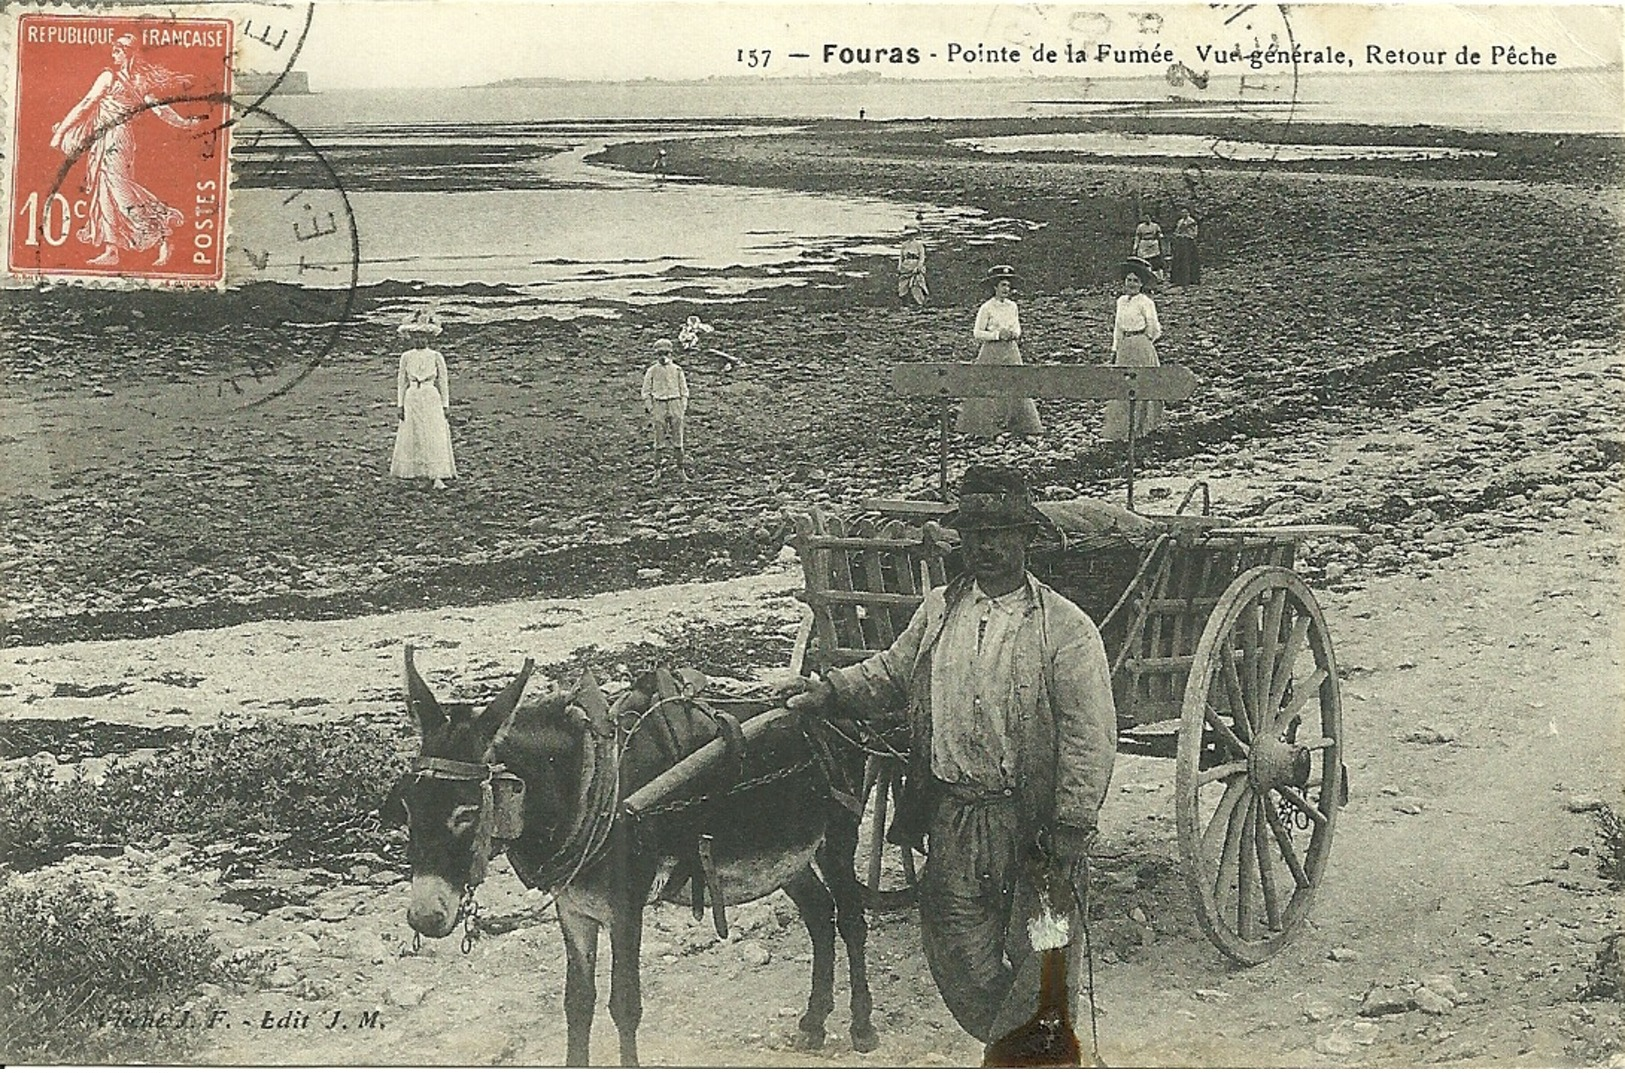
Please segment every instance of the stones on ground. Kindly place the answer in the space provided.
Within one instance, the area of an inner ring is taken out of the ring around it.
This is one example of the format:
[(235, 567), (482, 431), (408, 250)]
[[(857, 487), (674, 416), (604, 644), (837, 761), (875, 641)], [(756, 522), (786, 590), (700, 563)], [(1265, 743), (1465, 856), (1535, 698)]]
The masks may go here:
[(768, 949), (760, 943), (753, 941), (738, 943), (735, 949), (737, 958), (748, 967), (763, 967), (771, 962), (772, 956)]
[(1302, 1011), (1305, 1020), (1311, 1023), (1319, 1023), (1328, 1020), (1335, 1015), (1336, 1009), (1331, 1003), (1323, 999), (1309, 999), (1304, 1004)]
[(1356, 962), (1360, 959), (1358, 952), (1351, 948), (1340, 946), (1335, 946), (1328, 952), (1328, 959), (1335, 962), (1346, 963)]
[(385, 990), (382, 1000), (389, 1005), (408, 1009), (420, 1006), (431, 990), (431, 988), (420, 983), (409, 981), (392, 981)]
[(1363, 998), (1358, 1012), (1361, 1017), (1378, 1017), (1404, 1013), (1415, 1008), (1416, 1004), (1414, 997), (1409, 990), (1397, 986), (1385, 984), (1372, 985)]
[(292, 988), (298, 984), (302, 978), (298, 970), (290, 964), (282, 964), (273, 969), (265, 978), (266, 986), (272, 989), (280, 990)]
[(1336, 1029), (1331, 1032), (1317, 1038), (1314, 1043), (1315, 1052), (1333, 1057), (1346, 1057), (1352, 1055), (1355, 1049), (1355, 1044), (1352, 1038), (1342, 1029)]
[(1432, 1015), (1442, 1015), (1450, 1012), (1454, 1007), (1455, 1003), (1425, 986), (1420, 986), (1414, 992), (1413, 997), (1415, 1008)]
[(654, 567), (645, 567), (639, 569), (636, 575), (639, 580), (644, 581), (653, 581), (658, 580), (664, 576), (664, 570)]
[(1454, 1005), (1463, 1005), (1469, 1001), (1468, 996), (1457, 987), (1452, 977), (1447, 974), (1436, 974), (1423, 977), (1420, 981), (1421, 985), (1446, 999)]
[(1425, 724), (1421, 724), (1401, 735), (1401, 741), (1411, 744), (1426, 745), (1439, 745), (1452, 743), (1456, 740), (1455, 733)]

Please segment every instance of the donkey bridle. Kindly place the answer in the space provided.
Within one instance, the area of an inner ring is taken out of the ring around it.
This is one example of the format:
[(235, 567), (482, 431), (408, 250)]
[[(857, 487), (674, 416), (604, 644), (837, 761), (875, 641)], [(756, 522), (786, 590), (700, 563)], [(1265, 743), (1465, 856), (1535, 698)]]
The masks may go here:
[[(414, 780), (425, 778), (447, 782), (479, 785), (481, 792), (480, 815), (471, 850), (471, 859), (453, 927), (463, 925), (462, 951), (466, 954), (471, 950), (477, 926), (479, 907), (473, 892), (484, 878), (495, 830), (494, 805), (492, 783), (500, 774), (519, 779), (509, 772), (505, 765), (493, 763), (474, 763), (433, 756), (418, 756), (413, 769)], [(421, 947), (421, 934), (414, 927), (413, 951)]]

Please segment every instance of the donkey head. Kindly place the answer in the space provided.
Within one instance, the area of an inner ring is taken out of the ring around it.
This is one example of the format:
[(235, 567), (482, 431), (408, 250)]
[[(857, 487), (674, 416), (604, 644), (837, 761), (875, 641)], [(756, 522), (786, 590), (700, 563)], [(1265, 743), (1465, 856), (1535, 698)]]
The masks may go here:
[(418, 932), (434, 938), (444, 937), (455, 927), (463, 893), (484, 878), (492, 831), (491, 778), (492, 747), (499, 731), (513, 714), (534, 665), (528, 659), (519, 675), (483, 711), (466, 704), (441, 705), (416, 671), (410, 645), (406, 650), (407, 704), (420, 732), (420, 755), (413, 771), (394, 784), (380, 813), (387, 825), (406, 825), (410, 835), (409, 856), (414, 874), (407, 922)]
[(380, 813), (386, 825), (407, 826), (413, 876), (408, 922), (417, 932), (435, 939), (449, 934), (457, 923), (464, 893), (483, 881), (496, 830), (491, 780), (499, 765), (524, 780), (521, 840), (509, 845), (510, 859), (533, 862), (547, 857), (560, 845), (578, 817), (582, 777), (582, 755), (589, 733), (601, 735), (613, 728), (605, 698), (589, 672), (573, 694), (552, 690), (522, 705), (518, 703), (534, 664), (528, 660), (519, 675), (483, 711), (466, 704), (440, 705), (416, 671), (409, 645), (406, 654), (408, 706), (421, 733), (421, 751), (413, 771), (396, 782)]

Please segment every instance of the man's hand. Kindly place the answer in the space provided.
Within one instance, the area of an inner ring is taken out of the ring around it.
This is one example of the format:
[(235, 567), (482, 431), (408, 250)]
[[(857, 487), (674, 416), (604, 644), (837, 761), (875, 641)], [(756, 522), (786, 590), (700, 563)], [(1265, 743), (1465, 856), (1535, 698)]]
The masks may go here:
[(792, 711), (812, 714), (826, 713), (832, 705), (834, 695), (832, 686), (824, 679), (802, 679), (788, 684), (790, 689), (795, 691), (787, 696), (785, 706)]

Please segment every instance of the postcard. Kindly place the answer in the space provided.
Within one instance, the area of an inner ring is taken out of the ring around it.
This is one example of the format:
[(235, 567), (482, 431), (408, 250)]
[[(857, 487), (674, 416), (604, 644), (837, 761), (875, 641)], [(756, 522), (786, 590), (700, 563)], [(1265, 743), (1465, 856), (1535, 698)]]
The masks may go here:
[(877, 1066), (1618, 1066), (1624, 991), (1621, 581), (1625, 17), (1619, 4), (1158, 4), (425, 0), (67, 1), (0, 10), (0, 865), (0, 1060), (15, 1064)]

